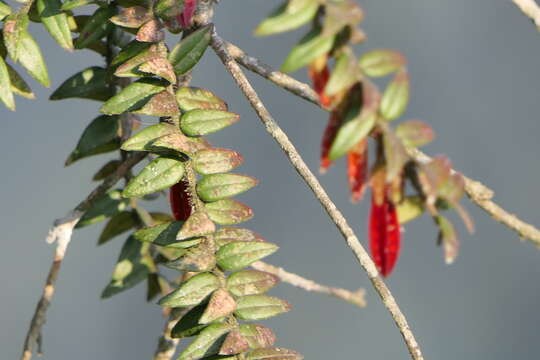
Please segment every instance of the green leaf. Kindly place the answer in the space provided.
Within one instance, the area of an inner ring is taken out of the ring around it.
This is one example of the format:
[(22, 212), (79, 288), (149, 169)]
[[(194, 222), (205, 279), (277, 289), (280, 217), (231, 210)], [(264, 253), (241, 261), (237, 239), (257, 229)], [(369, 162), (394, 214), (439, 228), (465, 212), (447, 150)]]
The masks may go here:
[(154, 116), (167, 116), (171, 117), (179, 114), (179, 109), (174, 96), (169, 90), (164, 90), (154, 95), (145, 103), (143, 107), (137, 110), (133, 111), (133, 113), (138, 114)]
[(61, 10), (67, 11), (87, 5), (95, 3), (95, 1), (93, 0), (66, 0), (61, 7)]
[(7, 69), (9, 74), (11, 89), (14, 93), (20, 96), (30, 99), (34, 99), (35, 95), (34, 94), (26, 82), (10, 65), (6, 63)]
[(176, 127), (170, 124), (166, 123), (159, 123), (147, 127), (136, 134), (123, 143), (121, 149), (127, 151), (148, 151), (152, 150), (152, 143), (157, 139), (166, 135), (172, 134), (178, 131)]
[(272, 330), (266, 327), (261, 325), (249, 324), (241, 324), (239, 327), (240, 332), (243, 337), (248, 343), (249, 347), (252, 349), (267, 348), (273, 345), (276, 341), (276, 337)]
[(406, 147), (413, 148), (420, 147), (429, 143), (433, 140), (435, 136), (433, 131), (431, 127), (423, 122), (415, 120), (400, 123), (396, 128), (396, 135), (401, 139), (403, 143)]
[(263, 258), (277, 251), (279, 247), (273, 243), (265, 242), (232, 242), (221, 247), (216, 254), (218, 264), (223, 270), (230, 271), (234, 271), (242, 269)]
[(146, 279), (149, 273), (155, 271), (155, 266), (149, 253), (148, 245), (137, 241), (133, 237), (129, 237), (126, 241), (122, 249), (113, 273), (111, 281), (104, 290), (102, 294), (102, 298), (107, 298), (133, 287)]
[(193, 342), (184, 349), (178, 358), (178, 360), (197, 360), (209, 355), (217, 354), (219, 351), (223, 343), (228, 332), (232, 331), (232, 326), (225, 323), (219, 323), (217, 324), (211, 324), (203, 330), (201, 332)]
[(402, 67), (406, 65), (406, 59), (402, 54), (393, 50), (379, 49), (377, 50), (369, 51), (360, 57), (359, 64), (361, 69), (367, 76), (374, 77), (380, 77), (385, 76), (400, 69)]
[(155, 44), (144, 42), (140, 42), (136, 40), (133, 40), (124, 47), (122, 49), (112, 60), (111, 65), (115, 66), (123, 63), (136, 56), (140, 54), (152, 46), (155, 46)]
[(303, 1), (303, 6), (291, 9), (287, 7), (287, 2), (284, 3), (278, 8), (266, 19), (260, 24), (255, 31), (255, 35), (262, 36), (280, 33), (296, 29), (312, 20), (315, 16), (320, 5), (317, 0), (310, 0), (308, 1)]
[(241, 165), (244, 159), (238, 152), (231, 150), (216, 148), (209, 149), (204, 149), (196, 152), (192, 160), (194, 170), (200, 174), (205, 175), (224, 173), (232, 170)]
[(62, 83), (51, 95), (49, 99), (52, 100), (58, 100), (70, 98), (81, 98), (101, 101), (105, 101), (115, 94), (112, 87), (108, 83), (108, 79), (107, 70), (100, 67), (94, 66), (86, 69), (72, 76)]
[(234, 242), (242, 241), (249, 242), (251, 241), (256, 242), (260, 242), (265, 241), (262, 236), (250, 230), (242, 228), (228, 227), (221, 227), (213, 236), (214, 240), (219, 248), (220, 247), (229, 243)]
[(119, 26), (130, 28), (138, 28), (153, 18), (152, 14), (149, 10), (144, 7), (140, 6), (132, 6), (134, 7), (122, 8), (117, 15), (111, 17), (110, 20), (113, 23)]
[(185, 113), (182, 117), (180, 125), (182, 130), (186, 135), (191, 136), (207, 135), (221, 130), (239, 121), (239, 115), (234, 113), (218, 110), (195, 109)]
[[(180, 16), (183, 11), (184, 7), (184, 0), (157, 0), (154, 4), (154, 10), (153, 8), (155, 14), (166, 22), (166, 26), (169, 21), (174, 20), (178, 21), (176, 18)], [(178, 26), (174, 26), (171, 32), (176, 33), (174, 30), (181, 30), (176, 28), (180, 28), (181, 26), (179, 23)]]
[(120, 160), (112, 160), (108, 162), (98, 170), (95, 174), (92, 179), (94, 181), (99, 181), (104, 179), (115, 172), (118, 168), (118, 166), (123, 162)]
[(220, 98), (208, 90), (194, 87), (182, 87), (176, 91), (176, 99), (181, 110), (185, 112), (196, 109), (218, 110), (227, 111), (229, 106)]
[(248, 190), (257, 185), (257, 180), (251, 177), (245, 175), (231, 174), (214, 174), (205, 176), (197, 183), (197, 194), (203, 201), (208, 202), (220, 200), (235, 196)]
[(349, 88), (361, 78), (358, 72), (354, 56), (351, 50), (347, 51), (343, 51), (341, 55), (337, 58), (336, 63), (324, 91), (326, 95), (331, 96), (335, 95)]
[(181, 271), (198, 272), (212, 271), (216, 265), (215, 248), (210, 243), (209, 241), (202, 240), (199, 245), (189, 248), (185, 254), (178, 258), (165, 264), (167, 267)]
[(205, 204), (205, 207), (210, 219), (220, 225), (232, 225), (247, 221), (253, 217), (253, 212), (251, 208), (244, 204), (235, 200), (230, 199), (226, 199), (210, 203)]
[(384, 151), (386, 163), (386, 179), (387, 183), (391, 183), (394, 179), (401, 175), (404, 167), (409, 160), (409, 156), (403, 144), (391, 130), (386, 130), (383, 135), (383, 141)]
[(350, 150), (370, 132), (375, 124), (376, 118), (376, 114), (371, 110), (366, 108), (361, 110), (359, 104), (354, 104), (349, 110), (345, 116), (341, 126), (338, 131), (330, 149), (329, 156), (330, 160), (335, 160), (344, 155)]
[(227, 279), (227, 288), (232, 295), (239, 297), (249, 295), (258, 295), (263, 294), (278, 284), (279, 280), (277, 276), (266, 272), (255, 270), (243, 270), (231, 274)]
[[(240, 332), (238, 328), (236, 328), (229, 332), (222, 345), (219, 351), (219, 355), (224, 355), (220, 357), (226, 356), (235, 355), (243, 353), (249, 350), (249, 344), (246, 339), (244, 339)], [(233, 356), (226, 358), (232, 360), (237, 360), (237, 357)]]
[(137, 226), (138, 222), (136, 217), (133, 213), (128, 211), (124, 211), (113, 215), (103, 230), (98, 240), (98, 245), (101, 245), (107, 242), (117, 236)]
[(210, 273), (201, 273), (190, 278), (184, 282), (180, 287), (161, 299), (158, 303), (162, 306), (173, 307), (184, 307), (193, 306), (198, 304), (214, 291), (219, 288), (220, 284), (219, 279), (214, 275)]
[(128, 198), (133, 197), (142, 197), (142, 196), (166, 189), (179, 182), (184, 174), (184, 167), (183, 162), (172, 158), (158, 157), (147, 165), (136, 177), (132, 179), (123, 191), (123, 196)]
[(203, 303), (192, 308), (186, 314), (182, 316), (176, 324), (171, 331), (171, 338), (182, 338), (194, 336), (199, 334), (208, 325), (202, 324), (199, 321), (205, 309), (207, 304)]
[(216, 228), (214, 223), (210, 220), (207, 214), (203, 211), (196, 211), (188, 218), (177, 235), (177, 240), (185, 240), (210, 234), (214, 232)]
[(262, 349), (257, 349), (250, 352), (246, 355), (246, 360), (302, 360), (303, 356), (299, 353), (295, 351), (282, 348), (260, 348)]
[(67, 15), (60, 10), (62, 5), (61, 0), (37, 0), (37, 9), (42, 22), (47, 30), (61, 47), (69, 51), (73, 50), (73, 43)]
[(22, 51), (21, 45), (23, 33), (27, 32), (28, 25), (29, 21), (27, 13), (22, 12), (17, 12), (10, 15), (5, 19), (3, 29), (3, 40), (8, 53), (10, 57), (14, 62), (18, 62)]
[(194, 246), (200, 243), (202, 239), (196, 239), (184, 241), (178, 241), (176, 238), (184, 222), (175, 222), (169, 221), (139, 230), (134, 233), (135, 238), (140, 241), (153, 243), (155, 245), (171, 248), (175, 248), (182, 249)]
[(265, 295), (251, 295), (247, 296), (244, 296), (237, 299), (237, 309), (234, 314), (241, 320), (247, 320), (249, 321), (267, 319), (291, 310), (291, 305), (287, 302), (283, 300)]
[(27, 30), (28, 24), (28, 16), (23, 13), (15, 13), (6, 18), (3, 30), (3, 34), (5, 45), (10, 56), (13, 61), (18, 62), (27, 70), (29, 74), (43, 85), (48, 87), (50, 84), (48, 73), (39, 47), (33, 38)]
[(114, 25), (109, 20), (116, 12), (115, 7), (100, 7), (90, 17), (81, 30), (78, 38), (76, 39), (74, 44), (76, 49), (86, 48), (87, 47), (94, 42), (102, 38), (113, 29)]
[(119, 212), (124, 211), (128, 205), (128, 201), (122, 198), (120, 190), (113, 190), (97, 199), (93, 205), (87, 210), (77, 224), (75, 228), (80, 228), (89, 225), (105, 220), (105, 219), (114, 215)]
[(213, 25), (209, 24), (195, 31), (180, 41), (172, 50), (168, 58), (173, 66), (176, 74), (180, 75), (185, 73), (195, 66), (203, 55), (211, 40), (211, 33), (213, 29)]
[(326, 37), (321, 35), (321, 28), (317, 27), (311, 31), (303, 38), (302, 38), (298, 44), (294, 46), (281, 67), (281, 70), (285, 72), (293, 72), (307, 65), (321, 55), (329, 52), (333, 46), (335, 37), (333, 36)]
[[(139, 66), (138, 71), (139, 71), (145, 74), (155, 75), (162, 78), (166, 80), (172, 84), (176, 84), (177, 80), (174, 70), (172, 66), (168, 60), (164, 57), (154, 57)], [(178, 108), (176, 98), (172, 95), (176, 107)]]
[(199, 321), (202, 324), (208, 324), (233, 313), (236, 309), (236, 303), (234, 299), (228, 291), (224, 289), (218, 289), (212, 294), (205, 310)]
[(12, 11), (9, 5), (6, 4), (2, 1), (0, 1), (0, 20), (3, 20), (4, 18), (12, 13)]
[(422, 199), (418, 196), (406, 196), (397, 206), (397, 213), (400, 225), (411, 221), (421, 215), (424, 211), (424, 204)]
[(439, 215), (434, 217), (435, 221), (439, 228), (438, 243), (443, 245), (445, 257), (446, 264), (452, 264), (455, 260), (459, 252), (459, 248), (460, 244), (458, 236), (453, 224), (445, 216)]
[(380, 112), (384, 119), (390, 121), (396, 119), (402, 115), (406, 109), (409, 98), (409, 77), (406, 69), (402, 69), (397, 72), (394, 78), (385, 90), (382, 96), (380, 107)]
[(0, 100), (11, 110), (15, 111), (15, 102), (11, 87), (9, 71), (7, 65), (2, 57), (0, 57)]
[(120, 114), (126, 112), (131, 112), (140, 109), (149, 102), (153, 95), (154, 95), (166, 89), (166, 85), (163, 81), (155, 79), (141, 79), (129, 85), (116, 95), (111, 98), (101, 107), (100, 111), (106, 114)]
[(92, 120), (92, 121), (85, 129), (76, 147), (71, 153), (64, 164), (68, 166), (80, 159), (95, 155), (117, 150), (120, 146), (120, 139), (118, 135), (120, 130), (120, 120), (118, 116), (112, 116), (102, 115)]
[[(135, 44), (131, 43), (127, 46), (123, 57), (129, 57), (115, 70), (115, 76), (122, 77), (139, 77), (147, 75), (139, 68), (152, 59), (160, 59), (167, 62), (166, 57), (168, 52), (165, 44), (161, 42), (152, 45), (146, 48), (142, 48), (139, 44), (144, 44), (144, 42), (138, 42)], [(133, 56), (131, 55), (131, 51), (132, 51), (140, 48), (139, 52)], [(172, 65), (168, 64), (171, 68), (172, 72)], [(175, 76), (174, 71), (171, 76)]]

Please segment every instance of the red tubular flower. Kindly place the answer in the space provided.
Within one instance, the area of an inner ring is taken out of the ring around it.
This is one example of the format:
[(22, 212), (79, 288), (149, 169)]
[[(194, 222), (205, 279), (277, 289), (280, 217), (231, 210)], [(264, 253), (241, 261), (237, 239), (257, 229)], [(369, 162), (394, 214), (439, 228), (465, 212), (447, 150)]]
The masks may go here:
[(366, 182), (368, 171), (368, 142), (367, 138), (363, 138), (348, 154), (347, 162), (348, 168), (348, 179), (351, 192), (351, 199), (353, 202), (357, 202), (361, 200), (367, 184)]
[(186, 221), (191, 214), (192, 210), (191, 204), (190, 197), (187, 191), (188, 184), (183, 180), (178, 183), (172, 186), (170, 189), (169, 197), (171, 209), (174, 217), (177, 221)]
[(382, 204), (377, 203), (375, 194), (373, 194), (369, 224), (369, 231), (370, 247), (373, 259), (380, 273), (385, 277), (389, 276), (397, 262), (400, 250), (400, 241), (401, 233), (395, 206), (388, 198), (385, 190)]
[(324, 174), (333, 162), (329, 159), (329, 152), (340, 125), (341, 121), (340, 111), (334, 111), (330, 113), (329, 121), (326, 128), (323, 134), (321, 145), (320, 171), (320, 172)]
[(184, 5), (184, 11), (182, 12), (180, 21), (183, 28), (187, 28), (191, 27), (192, 23), (192, 19), (196, 9), (197, 1), (198, 0), (185, 0)]
[(318, 94), (321, 105), (325, 108), (329, 108), (333, 101), (333, 97), (326, 96), (324, 92), (327, 83), (330, 77), (330, 72), (328, 66), (325, 64), (322, 68), (318, 69), (318, 65), (313, 64), (308, 67), (308, 74), (312, 82), (314, 90)]

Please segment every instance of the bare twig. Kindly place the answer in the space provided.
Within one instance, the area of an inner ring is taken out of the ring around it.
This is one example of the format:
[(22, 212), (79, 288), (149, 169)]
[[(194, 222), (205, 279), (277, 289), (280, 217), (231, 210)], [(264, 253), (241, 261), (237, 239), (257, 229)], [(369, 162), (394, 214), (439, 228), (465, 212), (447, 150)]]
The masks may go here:
[(56, 248), (54, 258), (46, 280), (42, 295), (38, 303), (29, 327), (25, 341), (21, 360), (31, 360), (34, 343), (40, 347), (41, 331), (46, 319), (46, 312), (54, 294), (57, 277), (68, 246), (71, 240), (74, 227), (80, 219), (86, 210), (90, 208), (98, 198), (104, 194), (115, 184), (135, 165), (143, 159), (146, 155), (145, 153), (135, 153), (127, 158), (117, 169), (113, 174), (108, 177), (88, 195), (86, 199), (79, 204), (64, 217), (56, 220), (53, 227), (50, 230), (46, 239), (48, 243), (52, 243), (56, 242)]
[(535, 0), (512, 0), (515, 5), (528, 17), (532, 20), (540, 31), (540, 8)]
[[(510, 213), (491, 200), (494, 196), (494, 191), (481, 183), (465, 176), (465, 191), (470, 200), (489, 214), (492, 218), (518, 233), (521, 239), (527, 239), (540, 248), (540, 230), (533, 226), (521, 220), (516, 216)], [(248, 55), (235, 45), (226, 42), (226, 47), (238, 63), (250, 70), (271, 81), (280, 87), (313, 103), (320, 106), (317, 94), (310, 86), (295, 79), (290, 76), (278, 71), (272, 70), (270, 66), (253, 57)], [(417, 162), (426, 162), (432, 160), (429, 156), (416, 149), (409, 152), (410, 154)]]
[(164, 327), (163, 333), (160, 337), (158, 342), (158, 346), (154, 355), (153, 360), (171, 360), (175, 353), (180, 340), (179, 338), (171, 338), (171, 332), (174, 327), (179, 319), (183, 314), (187, 310), (183, 309), (175, 308), (177, 309), (172, 309), (168, 319)]
[(342, 214), (329, 197), (315, 176), (307, 166), (294, 146), (283, 131), (274, 120), (238, 65), (228, 52), (224, 42), (214, 30), (212, 37), (212, 47), (248, 100), (268, 132), (277, 142), (301, 177), (307, 184), (342, 234), (348, 245), (367, 274), (369, 278), (395, 322), (403, 337), (412, 359), (419, 360), (423, 358), (420, 348), (405, 318), (393, 296), (381, 278), (375, 265)]
[(254, 269), (270, 273), (278, 277), (282, 281), (306, 291), (330, 295), (363, 308), (366, 306), (365, 295), (365, 290), (361, 288), (353, 292), (345, 289), (326, 286), (316, 283), (315, 281), (304, 278), (296, 274), (288, 272), (284, 269), (261, 261), (258, 261), (250, 265)]

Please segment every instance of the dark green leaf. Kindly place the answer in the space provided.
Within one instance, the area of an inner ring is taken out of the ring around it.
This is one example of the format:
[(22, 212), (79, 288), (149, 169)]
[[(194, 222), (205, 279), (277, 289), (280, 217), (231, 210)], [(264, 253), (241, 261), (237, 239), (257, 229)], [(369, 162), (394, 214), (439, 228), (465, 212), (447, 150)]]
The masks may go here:
[(218, 110), (196, 109), (189, 111), (182, 116), (180, 125), (182, 130), (186, 135), (191, 136), (207, 135), (218, 131), (235, 123), (239, 120), (239, 115), (234, 113)]
[(123, 191), (123, 197), (139, 197), (162, 190), (166, 189), (179, 182), (184, 174), (184, 167), (183, 162), (172, 158), (158, 157), (147, 165), (136, 177), (132, 179)]
[(207, 90), (194, 87), (183, 87), (176, 91), (176, 99), (181, 110), (185, 112), (196, 109), (206, 109), (227, 111), (228, 109), (227, 104), (223, 100)]
[(6, 63), (7, 69), (9, 74), (11, 89), (14, 93), (20, 96), (30, 99), (34, 99), (35, 95), (34, 94), (26, 82), (10, 65)]
[(243, 270), (231, 274), (227, 279), (227, 288), (234, 296), (257, 295), (263, 294), (278, 284), (279, 278), (272, 274), (256, 270)]
[(115, 66), (123, 63), (136, 56), (140, 54), (152, 46), (156, 46), (154, 44), (133, 40), (124, 47), (122, 49), (112, 60), (111, 65)]
[(205, 176), (197, 183), (197, 194), (203, 201), (208, 202), (220, 200), (235, 196), (248, 190), (255, 186), (257, 184), (257, 180), (249, 176), (234, 174), (214, 174)]
[(79, 37), (74, 41), (75, 48), (79, 49), (87, 47), (94, 42), (100, 39), (113, 29), (114, 25), (109, 20), (116, 12), (115, 7), (103, 7), (97, 9), (95, 13), (88, 19), (81, 30)]
[(283, 300), (265, 295), (251, 295), (247, 296), (244, 296), (237, 299), (237, 309), (234, 314), (241, 320), (260, 320), (269, 318), (291, 310), (291, 305), (287, 302)]
[(59, 45), (63, 48), (70, 51), (73, 50), (73, 43), (67, 15), (60, 10), (62, 5), (61, 0), (37, 0), (37, 9), (42, 22), (48, 31)]
[(101, 107), (100, 111), (106, 114), (120, 114), (126, 112), (131, 112), (140, 109), (149, 102), (153, 95), (165, 90), (167, 84), (162, 81), (155, 79), (141, 79), (129, 85), (116, 95), (111, 98)]
[(194, 341), (184, 349), (178, 358), (178, 360), (195, 360), (218, 353), (225, 339), (227, 333), (231, 331), (232, 329), (231, 325), (224, 323), (219, 323), (215, 324), (211, 324), (203, 330), (200, 333)]
[(213, 25), (210, 24), (202, 27), (183, 39), (174, 47), (169, 56), (169, 59), (174, 68), (176, 74), (180, 75), (185, 73), (195, 66), (203, 55), (210, 42)]
[(128, 204), (127, 200), (122, 198), (120, 190), (112, 190), (96, 200), (92, 207), (88, 209), (77, 224), (76, 229), (102, 221), (109, 217), (110, 217), (119, 212), (125, 210)]
[(108, 77), (106, 69), (94, 66), (86, 69), (72, 76), (62, 83), (53, 93), (50, 97), (50, 100), (59, 100), (69, 98), (82, 98), (100, 101), (107, 101), (114, 93), (112, 87), (108, 85)]
[(232, 271), (238, 270), (248, 266), (254, 262), (263, 258), (277, 251), (278, 246), (272, 243), (266, 242), (232, 242), (221, 247), (216, 254), (218, 264), (223, 270)]
[(205, 207), (211, 220), (221, 225), (232, 225), (247, 221), (253, 217), (253, 212), (251, 208), (244, 204), (235, 200), (230, 199), (227, 199), (205, 204)]
[(201, 273), (190, 278), (181, 284), (179, 288), (161, 299), (158, 303), (162, 306), (173, 307), (184, 307), (193, 306), (198, 304), (214, 291), (219, 288), (220, 284), (219, 279), (214, 275), (210, 273)]
[(120, 130), (120, 121), (118, 116), (112, 116), (102, 115), (92, 120), (92, 121), (85, 129), (76, 147), (69, 156), (65, 163), (66, 167), (78, 160), (87, 157), (108, 152), (117, 150), (120, 146), (119, 132)]
[(98, 240), (98, 245), (101, 245), (107, 242), (113, 238), (137, 226), (138, 222), (136, 216), (131, 212), (125, 211), (113, 215), (103, 230)]
[(171, 331), (171, 338), (182, 338), (194, 336), (199, 334), (207, 325), (205, 324), (201, 324), (199, 321), (205, 309), (207, 304), (203, 303), (192, 308), (186, 314), (182, 316)]
[(260, 24), (255, 31), (255, 35), (261, 36), (275, 34), (288, 31), (293, 30), (307, 23), (313, 19), (316, 14), (320, 4), (317, 0), (304, 0), (301, 6), (292, 9), (287, 7), (287, 2), (284, 3), (278, 8), (266, 19)]
[(137, 241), (133, 237), (129, 237), (122, 248), (118, 261), (113, 272), (111, 281), (104, 290), (102, 294), (102, 298), (107, 298), (117, 294), (134, 286), (146, 279), (149, 273), (154, 271), (155, 267), (148, 250), (148, 245)]
[(310, 63), (318, 57), (330, 51), (334, 43), (334, 37), (332, 36), (326, 37), (321, 35), (321, 28), (317, 27), (308, 33), (298, 44), (294, 46), (281, 67), (281, 70), (285, 72), (292, 72), (300, 69)]

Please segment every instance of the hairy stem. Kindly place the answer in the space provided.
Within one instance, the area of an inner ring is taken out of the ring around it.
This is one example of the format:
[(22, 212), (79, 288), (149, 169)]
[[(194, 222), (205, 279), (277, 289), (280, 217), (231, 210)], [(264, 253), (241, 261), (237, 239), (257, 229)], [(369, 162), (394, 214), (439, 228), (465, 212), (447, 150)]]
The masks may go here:
[(250, 103), (268, 132), (276, 141), (285, 153), (296, 170), (312, 191), (342, 234), (348, 245), (367, 274), (374, 287), (392, 316), (402, 335), (412, 358), (416, 360), (423, 359), (419, 345), (396, 301), (379, 275), (375, 265), (342, 214), (329, 197), (287, 136), (275, 121), (260, 99), (243, 72), (228, 51), (225, 43), (214, 30), (211, 45), (218, 56)]

